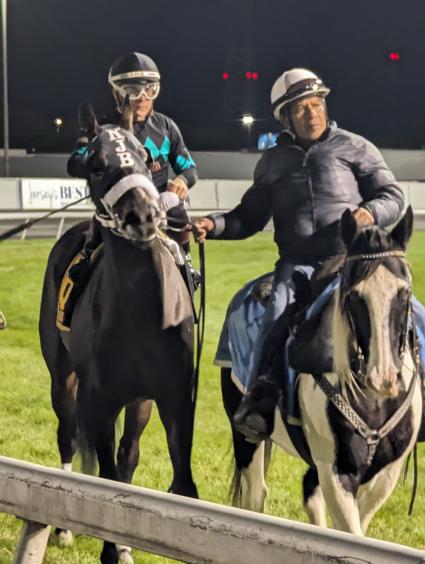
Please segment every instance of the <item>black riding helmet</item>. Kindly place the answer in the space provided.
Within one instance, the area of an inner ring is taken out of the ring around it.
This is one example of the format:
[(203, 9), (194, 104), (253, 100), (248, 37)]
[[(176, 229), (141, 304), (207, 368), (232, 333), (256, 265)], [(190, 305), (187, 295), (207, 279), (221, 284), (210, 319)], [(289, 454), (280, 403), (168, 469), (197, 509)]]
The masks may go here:
[[(128, 94), (131, 100), (137, 100), (144, 94), (147, 99), (155, 99), (159, 93), (160, 83), (160, 74), (156, 64), (151, 58), (144, 54), (135, 52), (132, 52), (115, 60), (110, 68), (108, 76), (108, 81), (111, 85), (113, 90), (114, 96), (124, 98)], [(121, 100), (117, 99), (118, 103)]]

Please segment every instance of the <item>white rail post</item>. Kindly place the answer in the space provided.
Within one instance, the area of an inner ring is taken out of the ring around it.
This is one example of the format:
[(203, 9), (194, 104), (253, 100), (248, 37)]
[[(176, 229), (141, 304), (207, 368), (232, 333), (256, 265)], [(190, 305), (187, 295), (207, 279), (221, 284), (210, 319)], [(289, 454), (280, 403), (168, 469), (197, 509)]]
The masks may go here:
[(47, 525), (45, 525), (31, 521), (24, 521), (19, 542), (14, 559), (13, 564), (41, 564), (43, 561), (44, 555), (47, 545), (51, 527)]

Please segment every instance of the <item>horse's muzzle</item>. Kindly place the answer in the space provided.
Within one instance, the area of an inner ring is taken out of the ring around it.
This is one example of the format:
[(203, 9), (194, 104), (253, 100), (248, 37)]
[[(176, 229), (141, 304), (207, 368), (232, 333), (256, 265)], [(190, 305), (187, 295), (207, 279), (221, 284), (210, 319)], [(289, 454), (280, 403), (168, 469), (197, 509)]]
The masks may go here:
[(374, 366), (368, 375), (366, 383), (371, 390), (382, 397), (389, 397), (394, 398), (398, 396), (399, 390), (399, 384), (397, 378), (398, 372), (395, 367), (391, 367), (383, 374), (378, 372), (377, 368)]

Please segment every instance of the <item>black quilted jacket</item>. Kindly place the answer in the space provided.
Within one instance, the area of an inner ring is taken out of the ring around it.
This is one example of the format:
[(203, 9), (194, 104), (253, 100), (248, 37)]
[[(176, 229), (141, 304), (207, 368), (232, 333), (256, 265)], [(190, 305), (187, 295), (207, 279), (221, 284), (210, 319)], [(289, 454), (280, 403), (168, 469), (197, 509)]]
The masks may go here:
[(384, 227), (396, 222), (402, 212), (404, 200), (402, 191), (377, 148), (363, 137), (341, 129), (333, 123), (322, 137), (305, 151), (287, 130), (281, 134), (277, 146), (265, 152), (256, 166), (253, 184), (244, 195), (239, 205), (225, 214), (212, 214), (216, 227), (209, 237), (219, 239), (243, 239), (261, 230), (272, 217), (275, 229), (274, 237), (281, 257), (287, 257), (299, 262), (311, 262), (339, 254), (344, 249), (339, 234), (339, 220), (345, 209), (354, 210), (360, 206), (367, 208), (374, 216), (377, 225)]

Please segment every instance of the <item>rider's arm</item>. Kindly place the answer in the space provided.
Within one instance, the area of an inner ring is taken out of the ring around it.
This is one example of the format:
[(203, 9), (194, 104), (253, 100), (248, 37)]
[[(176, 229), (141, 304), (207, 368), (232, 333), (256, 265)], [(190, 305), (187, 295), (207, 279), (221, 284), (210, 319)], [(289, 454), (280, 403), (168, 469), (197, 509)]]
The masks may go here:
[(257, 164), (254, 174), (254, 183), (247, 191), (242, 198), (240, 204), (236, 206), (233, 210), (223, 214), (218, 213), (207, 216), (214, 221), (214, 230), (208, 234), (208, 238), (221, 239), (242, 239), (250, 236), (263, 229), (271, 218), (272, 214), (271, 186), (267, 178), (266, 154), (264, 155)]
[(380, 152), (373, 144), (364, 139), (364, 143), (359, 147), (354, 164), (354, 170), (359, 186), (360, 192), (363, 198), (361, 206), (368, 210), (373, 216), (376, 224), (383, 227), (393, 224), (399, 219), (403, 210), (404, 202), (404, 195), (393, 174), (389, 169)]
[(198, 179), (198, 177), (196, 165), (185, 145), (182, 135), (178, 127), (173, 120), (169, 119), (170, 129), (170, 151), (169, 158), (170, 164), (175, 174), (185, 182), (188, 188), (190, 188), (195, 184)]

